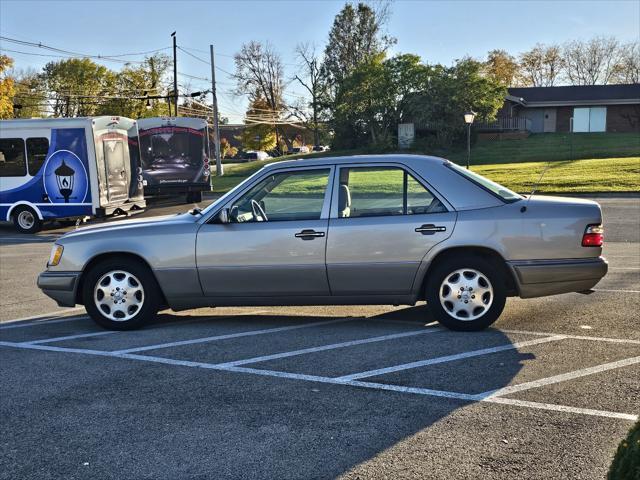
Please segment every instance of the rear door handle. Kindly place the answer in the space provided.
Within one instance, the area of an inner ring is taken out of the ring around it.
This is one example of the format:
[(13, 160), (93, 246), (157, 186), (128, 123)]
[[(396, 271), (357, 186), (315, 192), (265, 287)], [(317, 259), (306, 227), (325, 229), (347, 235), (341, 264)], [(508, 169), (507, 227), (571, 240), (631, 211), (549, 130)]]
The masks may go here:
[(446, 231), (446, 227), (444, 226), (437, 226), (433, 224), (425, 224), (415, 229), (415, 232), (420, 233), (423, 235), (432, 235), (438, 232), (442, 232)]
[(310, 240), (317, 237), (324, 237), (326, 233), (322, 232), (319, 232), (312, 229), (305, 229), (300, 232), (295, 234), (295, 238), (300, 238), (304, 240)]

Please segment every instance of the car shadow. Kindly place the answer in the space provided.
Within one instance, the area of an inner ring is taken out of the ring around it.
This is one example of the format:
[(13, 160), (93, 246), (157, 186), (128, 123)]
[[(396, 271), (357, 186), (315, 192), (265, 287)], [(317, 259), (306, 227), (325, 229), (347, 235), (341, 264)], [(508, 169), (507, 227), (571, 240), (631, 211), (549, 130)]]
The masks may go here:
[[(467, 400), (326, 383), (230, 372), (211, 373), (204, 370), (162, 366), (154, 373), (140, 375), (110, 402), (110, 413), (119, 421), (102, 427), (99, 443), (107, 442), (112, 448), (101, 451), (102, 461), (109, 462), (112, 452), (127, 451), (136, 461), (136, 470), (152, 478), (181, 478), (187, 471), (194, 478), (209, 474), (217, 478), (253, 478), (333, 478), (344, 475), (362, 478), (372, 476), (391, 448), (400, 451), (413, 442), (410, 448), (420, 452), (419, 463), (428, 469), (431, 455), (439, 455), (439, 438), (420, 433), (472, 403)], [(495, 328), (480, 332), (452, 332), (437, 327), (438, 333), (296, 356), (279, 366), (258, 363), (246, 366), (257, 369), (278, 370), (295, 373), (299, 365), (307, 373), (316, 366), (319, 376), (326, 362), (362, 364), (361, 371), (370, 368), (367, 363), (373, 357), (378, 368), (491, 347), (512, 345), (512, 337)], [(448, 362), (365, 379), (371, 383), (475, 394), (509, 385), (522, 369), (524, 361), (536, 357), (513, 348), (495, 354)], [(416, 323), (416, 329), (433, 321), (426, 305), (395, 310), (368, 318), (391, 324)], [(263, 318), (305, 322), (327, 320), (332, 317), (271, 315), (248, 315), (252, 323)], [(176, 329), (195, 317), (164, 314), (151, 328), (164, 328), (161, 323), (171, 321)], [(157, 419), (162, 419), (163, 441), (148, 440), (155, 430)], [(192, 347), (223, 350), (231, 346), (223, 341)], [(263, 342), (257, 337), (246, 337), (235, 342)], [(178, 353), (164, 350), (160, 356), (170, 358)], [(309, 330), (299, 329), (294, 335), (310, 335)], [(127, 476), (124, 470), (115, 473)], [(262, 354), (257, 346), (255, 355)]]

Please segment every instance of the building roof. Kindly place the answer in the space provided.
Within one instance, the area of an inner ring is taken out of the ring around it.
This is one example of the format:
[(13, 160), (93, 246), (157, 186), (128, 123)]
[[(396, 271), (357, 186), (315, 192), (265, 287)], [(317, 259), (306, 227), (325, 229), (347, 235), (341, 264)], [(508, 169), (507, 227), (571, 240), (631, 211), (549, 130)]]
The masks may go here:
[(528, 107), (541, 106), (584, 105), (629, 104), (640, 104), (640, 84), (620, 84), (618, 85), (563, 86), (551, 87), (541, 87), (509, 88), (507, 99), (521, 104)]

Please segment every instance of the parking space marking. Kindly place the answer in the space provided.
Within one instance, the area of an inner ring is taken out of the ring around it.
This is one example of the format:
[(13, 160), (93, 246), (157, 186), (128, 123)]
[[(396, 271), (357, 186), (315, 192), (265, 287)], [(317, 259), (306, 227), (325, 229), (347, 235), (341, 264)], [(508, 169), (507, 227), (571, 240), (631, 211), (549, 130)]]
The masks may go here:
[(538, 339), (519, 342), (499, 346), (464, 352), (452, 355), (443, 356), (384, 368), (371, 370), (338, 377), (337, 380), (345, 382), (370, 377), (431, 365), (454, 361), (466, 358), (485, 355), (544, 343), (566, 339), (567, 337), (563, 335), (554, 335), (552, 336)]
[[(640, 340), (628, 339), (624, 339), (605, 337), (599, 337), (579, 335), (565, 334), (561, 334), (568, 339), (585, 340), (614, 343), (633, 344), (640, 345)], [(543, 332), (539, 332), (523, 330), (505, 329), (499, 330), (504, 333), (515, 334), (522, 334), (542, 336), (548, 336), (557, 335), (557, 333)]]
[(501, 397), (492, 397), (487, 399), (481, 400), (483, 402), (523, 407), (569, 413), (618, 419), (627, 420), (634, 422), (638, 420), (638, 416), (634, 414), (629, 414), (617, 412), (581, 408), (555, 404), (551, 404), (528, 401), (514, 399)]
[[(86, 318), (88, 318), (87, 315), (72, 315), (61, 318), (60, 314), (69, 313), (76, 311), (81, 311), (85, 309), (82, 307), (56, 312), (51, 312), (39, 315), (10, 320), (7, 322), (0, 323), (0, 330), (20, 328), (35, 326), (45, 323), (50, 324), (59, 323)], [(39, 319), (36, 321), (25, 323), (16, 323), (19, 322), (25, 322), (29, 320), (34, 320)]]
[(218, 365), (222, 367), (229, 367), (249, 364), (284, 358), (318, 352), (360, 345), (379, 342), (396, 339), (413, 336), (431, 333), (442, 332), (441, 328), (424, 329), (369, 338), (313, 347), (297, 350), (262, 356), (254, 357), (230, 362), (226, 362)]
[(640, 356), (637, 356), (595, 366), (569, 372), (528, 382), (523, 383), (501, 388), (496, 390), (484, 392), (478, 395), (488, 398), (493, 397), (504, 396), (518, 392), (575, 379), (594, 374), (640, 363)]
[(101, 331), (97, 332), (93, 332), (89, 333), (72, 335), (57, 337), (49, 338), (45, 338), (33, 341), (19, 342), (25, 344), (33, 344), (31, 345), (50, 343), (76, 339), (106, 335), (118, 333), (117, 331)]
[(166, 343), (121, 350), (113, 352), (118, 354), (131, 353), (182, 346), (221, 340), (245, 337), (293, 330), (317, 326), (353, 321), (355, 319), (349, 318), (341, 318), (339, 319), (322, 321), (299, 325), (292, 325), (288, 326), (242, 332), (207, 337)]
[(593, 291), (599, 292), (603, 292), (622, 293), (640, 293), (640, 290), (636, 290), (618, 289), (603, 289), (597, 288)]
[(179, 366), (192, 367), (248, 374), (329, 384), (351, 386), (379, 390), (399, 392), (474, 402), (484, 402), (555, 411), (560, 412), (621, 419), (633, 421), (638, 419), (637, 415), (615, 412), (576, 408), (567, 406), (524, 401), (502, 397), (483, 397), (479, 395), (401, 386), (354, 380), (345, 382), (335, 378), (276, 371), (256, 369), (238, 366), (223, 367), (218, 364), (212, 364), (152, 356), (91, 350), (72, 348), (57, 347), (52, 345), (42, 345), (24, 344), (0, 341), (0, 346), (47, 351), (85, 354), (105, 357), (125, 359)]

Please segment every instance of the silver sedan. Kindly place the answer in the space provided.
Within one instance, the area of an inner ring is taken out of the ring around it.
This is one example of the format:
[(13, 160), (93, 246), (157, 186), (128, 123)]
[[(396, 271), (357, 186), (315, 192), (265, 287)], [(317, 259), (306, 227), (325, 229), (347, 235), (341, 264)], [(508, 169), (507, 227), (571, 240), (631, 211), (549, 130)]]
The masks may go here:
[(380, 155), (277, 162), (264, 167), (205, 209), (168, 217), (126, 221), (78, 229), (60, 238), (53, 247), (47, 270), (38, 277), (38, 286), (62, 306), (82, 304), (97, 323), (109, 329), (132, 329), (140, 326), (164, 307), (179, 310), (205, 306), (407, 304), (425, 300), (433, 316), (446, 327), (458, 330), (483, 330), (501, 316), (507, 296), (533, 297), (590, 290), (607, 272), (607, 262), (601, 257), (603, 236), (601, 209), (597, 203), (585, 200), (537, 196), (524, 197), (441, 158), (410, 155)]

